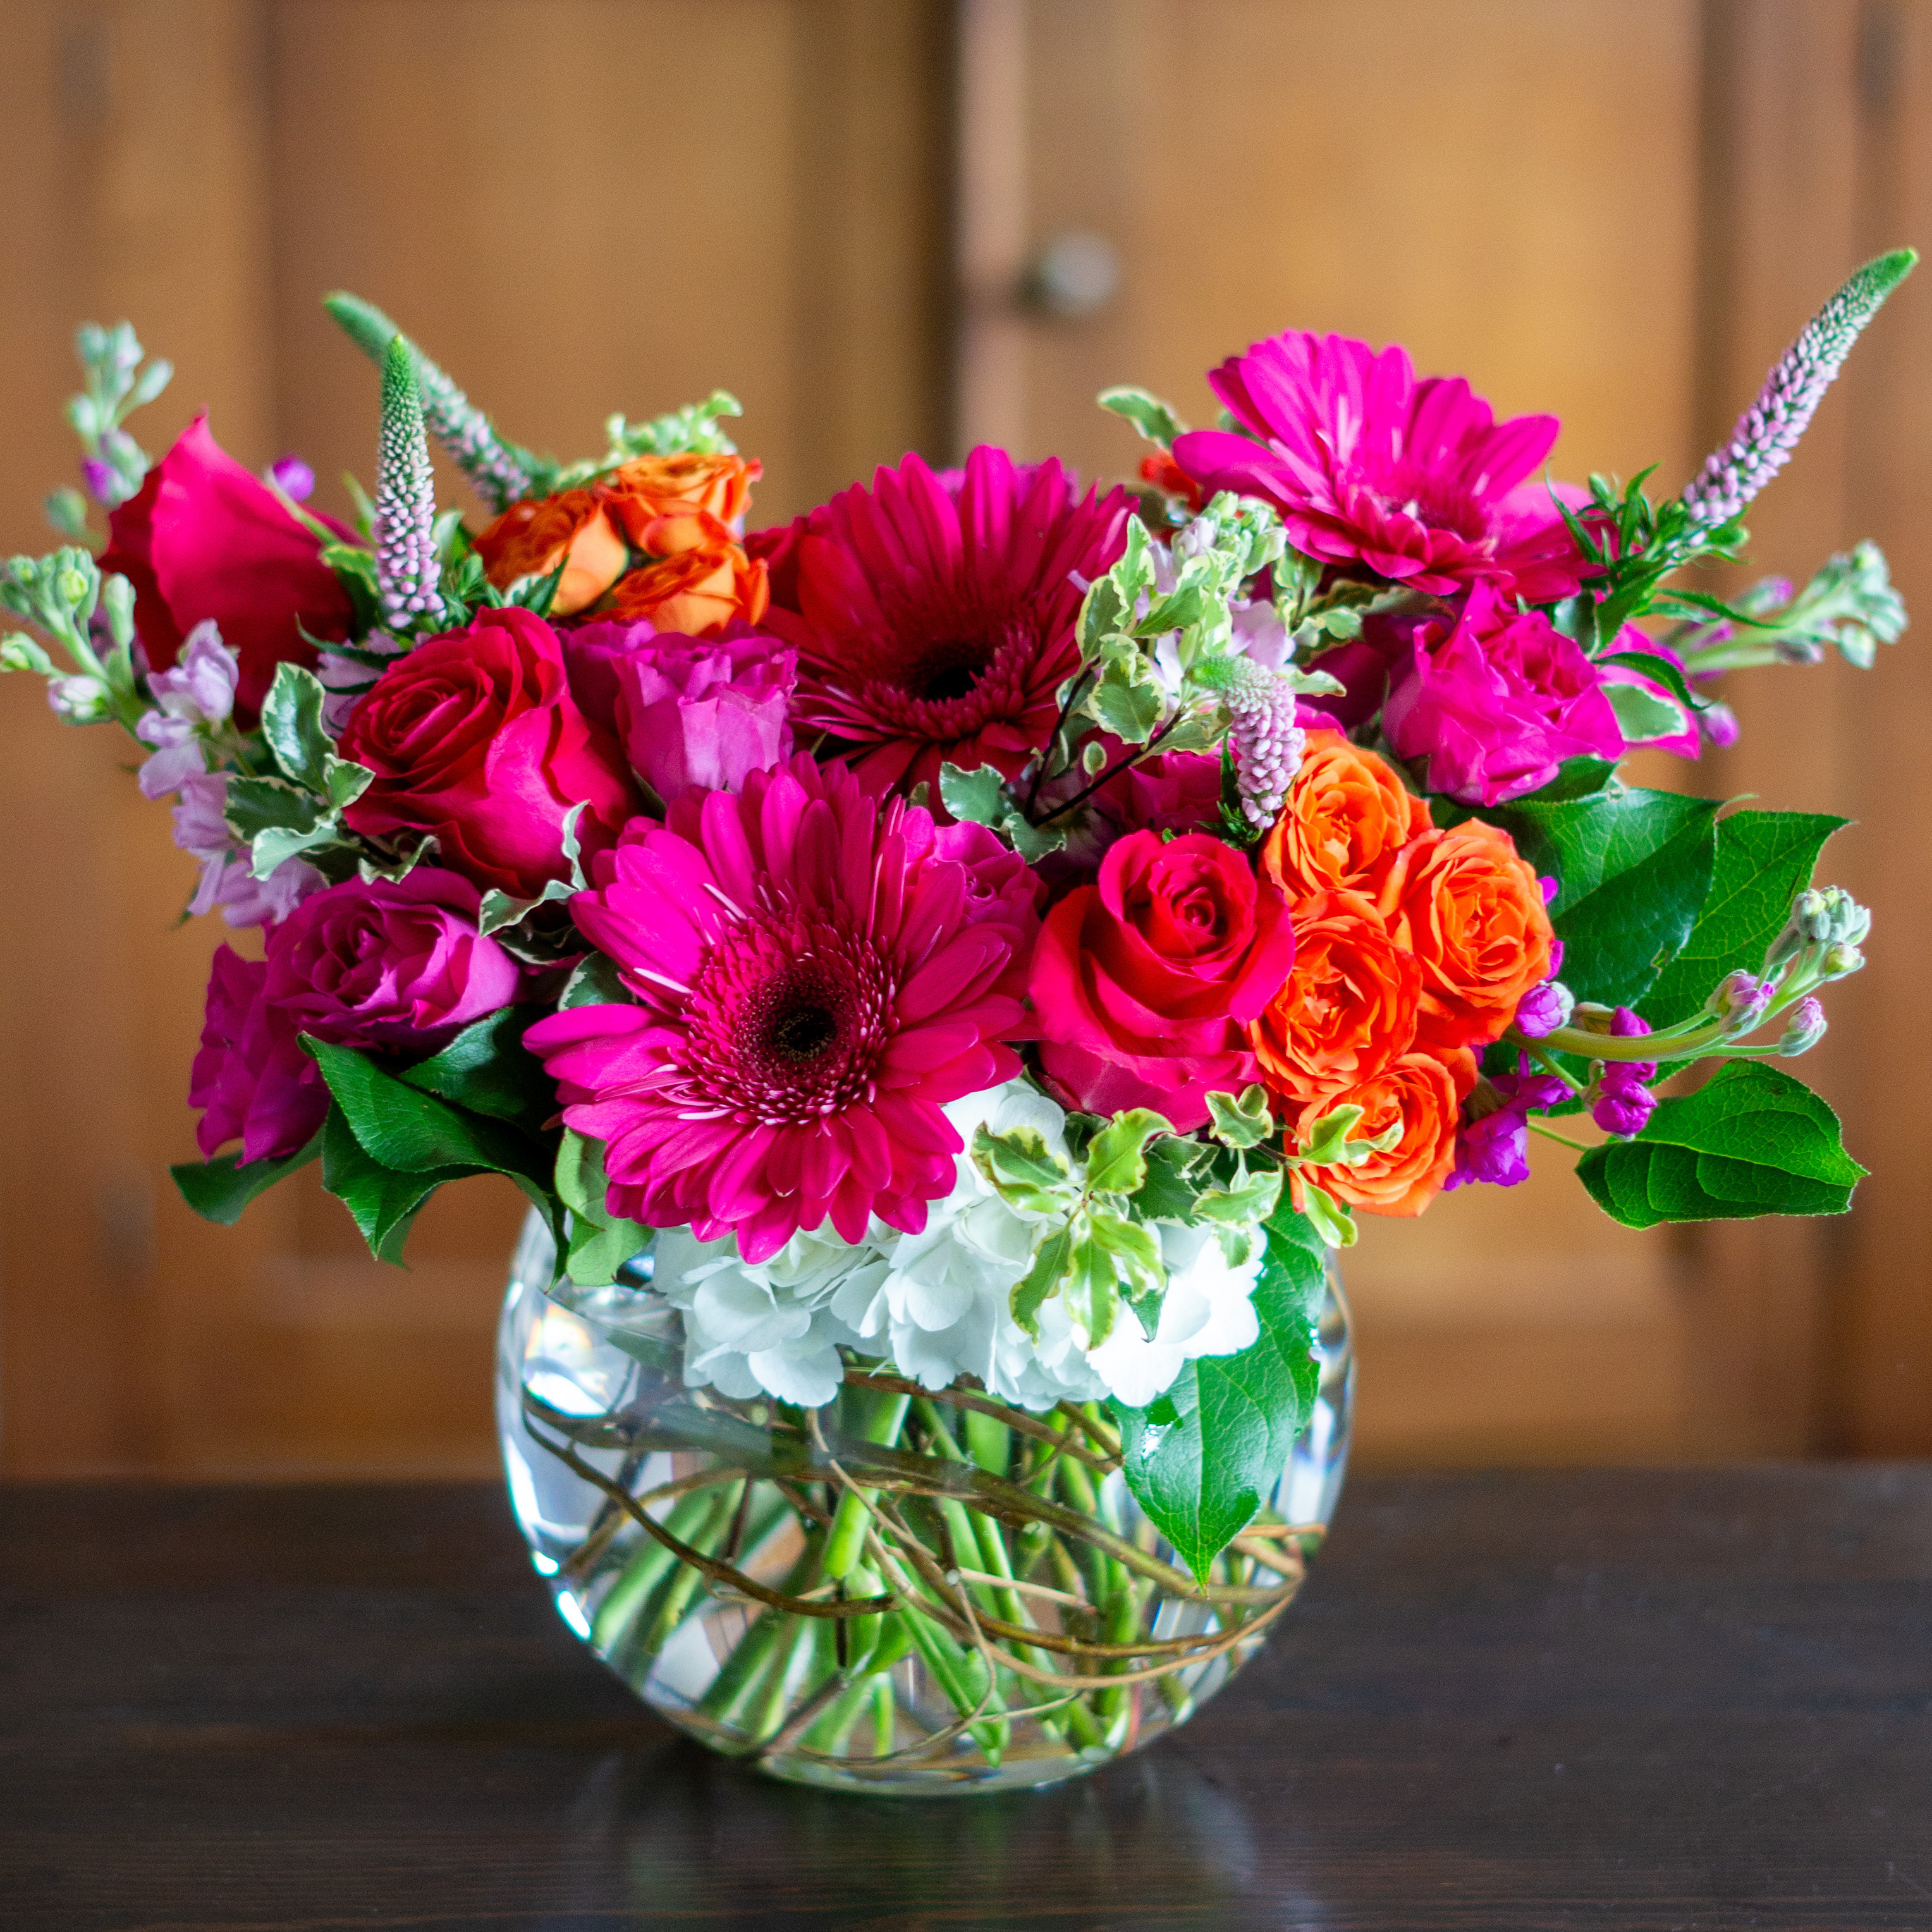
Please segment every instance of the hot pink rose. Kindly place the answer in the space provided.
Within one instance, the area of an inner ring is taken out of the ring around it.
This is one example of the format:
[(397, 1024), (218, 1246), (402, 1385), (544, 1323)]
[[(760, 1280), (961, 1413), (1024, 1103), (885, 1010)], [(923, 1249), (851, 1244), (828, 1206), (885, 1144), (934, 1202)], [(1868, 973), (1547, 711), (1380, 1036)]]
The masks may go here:
[(1396, 659), (1383, 716), (1383, 728), (1399, 756), (1426, 765), (1426, 787), (1468, 803), (1492, 806), (1532, 792), (1552, 778), (1564, 760), (1582, 754), (1614, 760), (1624, 751), (1624, 740), (1595, 666), (1540, 612), (1515, 612), (1486, 584), (1478, 584), (1468, 594), (1452, 626), (1446, 618), (1424, 620), (1412, 632), (1407, 660)]
[(313, 668), (317, 653), (302, 634), (332, 640), (347, 636), (352, 607), (334, 573), (321, 560), (320, 542), (273, 492), (216, 444), (200, 415), (148, 474), (139, 494), (110, 514), (110, 544), (99, 560), (102, 572), (124, 574), (136, 592), (136, 628), (152, 669), (171, 667), (189, 632), (211, 619), (240, 663), (237, 709), (251, 723), (282, 660)]
[(934, 828), (932, 856), (959, 864), (965, 874), (966, 901), (962, 921), (968, 926), (988, 921), (1008, 929), (1013, 946), (1007, 964), (993, 990), (1003, 997), (1023, 998), (1047, 892), (1046, 883), (1022, 858), (982, 825), (963, 821)]
[(442, 1048), (462, 1027), (510, 1004), (521, 986), (520, 970), (499, 944), (478, 932), (480, 894), (457, 874), (425, 866), (399, 880), (349, 880), (311, 896), (268, 934), (265, 962), (245, 962), (225, 945), (214, 956), (201, 1047), (191, 1071), (190, 1103), (206, 1110), (196, 1132), (205, 1157), (240, 1135), (244, 1160), (280, 1156), (298, 1150), (322, 1124), (328, 1098), (318, 1069), (299, 1046), (300, 1035), (422, 1058)]
[(190, 1105), (204, 1110), (196, 1133), (203, 1158), (213, 1159), (227, 1141), (240, 1137), (244, 1162), (284, 1156), (299, 1150), (320, 1130), (328, 1112), (328, 1099), (317, 1067), (302, 1051), (295, 1031), (280, 1020), (266, 998), (266, 963), (245, 960), (224, 944), (214, 953), (200, 1048), (191, 1066)]
[(712, 790), (739, 790), (749, 772), (770, 769), (790, 758), (793, 746), (788, 711), (796, 685), (796, 653), (770, 638), (752, 634), (711, 643), (662, 632), (648, 646), (618, 661), (616, 712), (620, 735), (633, 770), (662, 799), (668, 800), (689, 784)]
[(309, 897), (272, 932), (268, 945), (266, 997), (292, 1029), (334, 1043), (384, 1048), (423, 1055), (438, 1051), (465, 1024), (509, 1004), (517, 995), (521, 976), (516, 963), (497, 942), (478, 932), (480, 896), (474, 885), (453, 872), (424, 866), (398, 880), (346, 881)]
[(1096, 885), (1079, 887), (1049, 912), (1034, 952), (1030, 988), (1044, 1071), (1074, 1106), (1101, 1114), (1138, 1105), (1157, 1109), (1184, 1131), (1205, 1124), (1208, 1090), (1237, 1090), (1255, 1078), (1256, 1064), (1245, 1030), (1282, 986), (1294, 960), (1294, 935), (1285, 902), (1235, 850), (1214, 836), (1190, 832), (1164, 844), (1158, 833), (1141, 830), (1123, 838), (1107, 852)]
[(370, 768), (375, 779), (344, 814), (353, 830), (375, 837), (410, 830), (435, 834), (442, 862), (480, 886), (533, 896), (547, 880), (568, 876), (562, 845), (563, 824), (574, 805), (586, 806), (576, 829), (586, 854), (610, 847), (625, 820), (640, 807), (616, 740), (586, 721), (568, 691), (560, 640), (546, 622), (518, 608), (482, 610), (467, 630), (429, 640), (392, 664), (354, 709), (340, 742), (340, 755)]

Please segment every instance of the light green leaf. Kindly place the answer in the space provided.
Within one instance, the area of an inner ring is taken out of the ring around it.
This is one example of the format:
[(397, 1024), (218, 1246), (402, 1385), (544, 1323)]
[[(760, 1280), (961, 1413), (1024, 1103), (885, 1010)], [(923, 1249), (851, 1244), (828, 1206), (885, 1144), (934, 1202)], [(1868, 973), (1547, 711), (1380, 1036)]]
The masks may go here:
[(1048, 1145), (1038, 1130), (1022, 1126), (996, 1135), (983, 1124), (976, 1130), (970, 1150), (974, 1162), (997, 1192), (1012, 1205), (1029, 1212), (1049, 1213), (1071, 1204), (1074, 1197), (1070, 1163)]
[(1096, 399), (1100, 406), (1131, 422), (1143, 438), (1164, 449), (1168, 449), (1187, 428), (1169, 405), (1142, 387), (1122, 385), (1102, 391)]
[(1364, 1108), (1351, 1104), (1335, 1107), (1312, 1124), (1300, 1150), (1299, 1158), (1310, 1165), (1326, 1166), (1342, 1160), (1348, 1138), (1364, 1117)]
[(314, 792), (322, 793), (334, 745), (321, 723), (327, 692), (312, 672), (286, 660), (276, 666), (274, 678), (261, 712), (261, 729), (278, 766), (290, 779)]
[(557, 1003), (560, 1011), (592, 1004), (638, 1004), (636, 995), (622, 982), (616, 963), (600, 952), (587, 952), (572, 970)]
[(1262, 1220), (1274, 1212), (1280, 1198), (1283, 1175), (1279, 1168), (1270, 1168), (1250, 1174), (1240, 1166), (1233, 1184), (1229, 1188), (1208, 1190), (1198, 1196), (1196, 1209), (1200, 1218), (1225, 1225), (1236, 1226)]
[(1002, 775), (995, 766), (984, 764), (969, 772), (949, 763), (941, 764), (938, 785), (943, 803), (955, 819), (998, 828), (1006, 817), (1009, 806)]
[(1091, 1193), (1137, 1194), (1147, 1179), (1148, 1168), (1144, 1151), (1148, 1142), (1156, 1134), (1172, 1134), (1174, 1130), (1167, 1118), (1147, 1108), (1136, 1108), (1118, 1113), (1094, 1137), (1088, 1150), (1088, 1190)]
[(1070, 1318), (1085, 1335), (1088, 1348), (1099, 1348), (1112, 1334), (1118, 1315), (1120, 1294), (1114, 1258), (1106, 1246), (1089, 1235), (1074, 1238), (1070, 1269), (1062, 1292)]
[(1037, 1310), (1061, 1288), (1072, 1259), (1072, 1238), (1070, 1228), (1064, 1224), (1043, 1232), (1037, 1240), (1028, 1270), (1011, 1292), (1010, 1309), (1016, 1323), (1030, 1336), (1038, 1340)]
[(1264, 1088), (1257, 1083), (1248, 1085), (1238, 1097), (1222, 1092), (1210, 1092), (1206, 1097), (1214, 1138), (1230, 1148), (1248, 1148), (1258, 1144), (1274, 1132), (1274, 1124)]
[(1129, 1210), (1138, 1219), (1148, 1222), (1166, 1222), (1180, 1226), (1195, 1225), (1195, 1204), (1199, 1189), (1190, 1178), (1212, 1152), (1206, 1144), (1176, 1136), (1156, 1136), (1146, 1148), (1147, 1180), (1128, 1201)]
[(1358, 1232), (1349, 1209), (1304, 1174), (1300, 1178), (1302, 1212), (1326, 1246), (1346, 1249), (1355, 1244)]
[(1627, 744), (1636, 744), (1661, 738), (1680, 735), (1688, 728), (1684, 711), (1672, 700), (1633, 683), (1610, 680), (1602, 686)]
[(1102, 728), (1127, 743), (1144, 744), (1160, 719), (1165, 706), (1163, 694), (1156, 685), (1102, 680), (1090, 693), (1084, 706)]
[(611, 1282), (623, 1264), (650, 1245), (652, 1235), (650, 1228), (610, 1213), (606, 1202), (608, 1183), (604, 1163), (604, 1143), (566, 1129), (560, 1145), (555, 1172), (557, 1196), (570, 1210), (572, 1224), (564, 1263), (567, 1279), (580, 1286), (602, 1286)]

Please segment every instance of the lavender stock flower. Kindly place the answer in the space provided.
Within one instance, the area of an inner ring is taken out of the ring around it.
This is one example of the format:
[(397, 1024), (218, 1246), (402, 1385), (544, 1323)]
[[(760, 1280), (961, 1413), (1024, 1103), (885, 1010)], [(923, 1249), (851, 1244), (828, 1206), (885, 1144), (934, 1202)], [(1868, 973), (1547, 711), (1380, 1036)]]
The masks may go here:
[(1738, 421), (1729, 442), (1710, 456), (1682, 499), (1698, 523), (1715, 525), (1736, 518), (1787, 460), (1860, 333), (1916, 262), (1916, 251), (1904, 248), (1876, 258), (1857, 270), (1808, 322), (1772, 370), (1758, 397)]
[(392, 626), (404, 627), (418, 617), (440, 620), (444, 608), (437, 587), (440, 568), (435, 544), (434, 484), (412, 351), (399, 335), (392, 340), (384, 366), (374, 530), (379, 593), (385, 619)]

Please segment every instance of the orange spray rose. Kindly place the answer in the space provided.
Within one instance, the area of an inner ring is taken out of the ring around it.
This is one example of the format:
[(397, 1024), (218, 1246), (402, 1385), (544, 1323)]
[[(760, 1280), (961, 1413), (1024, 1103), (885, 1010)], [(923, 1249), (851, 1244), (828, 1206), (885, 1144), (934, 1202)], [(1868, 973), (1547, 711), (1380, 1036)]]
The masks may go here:
[(562, 616), (580, 612), (604, 593), (622, 573), (628, 558), (622, 536), (614, 525), (596, 490), (585, 488), (512, 504), (477, 538), (475, 548), (491, 584), (502, 590), (527, 574), (549, 574), (568, 553), (569, 561), (550, 606), (550, 615)]
[(1394, 943), (1374, 902), (1358, 894), (1338, 891), (1299, 902), (1292, 910), (1296, 956), (1290, 976), (1249, 1033), (1264, 1083), (1277, 1100), (1292, 1108), (1377, 1076), (1409, 1048), (1415, 1035), (1421, 980), (1420, 964)]
[(749, 560), (723, 524), (707, 512), (662, 514), (641, 527), (639, 546), (656, 560), (630, 572), (617, 583), (608, 603), (610, 616), (623, 620), (649, 620), (659, 629), (699, 638), (716, 634), (734, 618), (755, 625), (763, 616), (770, 598), (766, 563)]
[(1352, 744), (1338, 730), (1318, 729), (1308, 731), (1303, 764), (1288, 789), (1283, 809), (1262, 849), (1263, 869), (1291, 900), (1336, 889), (1374, 893), (1382, 874), (1399, 850), (1431, 824), (1427, 803), (1409, 794), (1386, 760)]
[[(1343, 1203), (1380, 1215), (1411, 1218), (1420, 1215), (1440, 1190), (1454, 1162), (1459, 1107), (1475, 1084), (1478, 1063), (1468, 1050), (1453, 1049), (1441, 1054), (1418, 1051), (1401, 1055), (1378, 1075), (1360, 1084), (1312, 1100), (1287, 1124), (1298, 1143), (1304, 1140), (1317, 1119), (1340, 1104), (1359, 1105), (1364, 1114), (1351, 1138), (1372, 1138), (1399, 1123), (1403, 1132), (1396, 1144), (1352, 1168), (1341, 1164), (1304, 1170), (1310, 1178)], [(1300, 1205), (1298, 1175), (1295, 1198)]]
[(743, 515), (748, 503), (751, 485), (761, 476), (761, 464), (733, 454), (683, 454), (638, 458), (600, 479), (598, 491), (634, 547), (656, 555), (664, 554), (646, 540), (646, 530), (656, 518), (667, 514), (704, 513), (728, 526)]
[(1450, 1048), (1487, 1042), (1498, 1037), (1510, 1023), (1523, 994), (1548, 975), (1553, 934), (1538, 877), (1505, 832), (1472, 819), (1450, 831), (1416, 841), (1400, 854), (1383, 880), (1378, 901), (1396, 944), (1413, 952), (1420, 966), (1422, 992), (1416, 1040), (1420, 1045)]

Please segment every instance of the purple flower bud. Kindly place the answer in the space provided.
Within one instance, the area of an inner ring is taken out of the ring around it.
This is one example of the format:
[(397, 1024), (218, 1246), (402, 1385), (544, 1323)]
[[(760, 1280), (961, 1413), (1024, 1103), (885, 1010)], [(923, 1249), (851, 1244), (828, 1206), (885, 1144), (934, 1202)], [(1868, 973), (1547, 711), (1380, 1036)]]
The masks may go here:
[(298, 456), (287, 454), (270, 465), (269, 479), (287, 496), (296, 502), (305, 502), (314, 490), (316, 479), (312, 468)]
[(1517, 1030), (1528, 1038), (1542, 1038), (1566, 1024), (1574, 1005), (1574, 998), (1558, 982), (1547, 980), (1531, 988), (1520, 1002), (1514, 1021)]
[(82, 472), (89, 491), (96, 501), (110, 508), (117, 507), (118, 500), (116, 473), (109, 464), (97, 458), (88, 458), (81, 464)]
[(1552, 980), (1559, 976), (1564, 956), (1564, 944), (1559, 938), (1552, 940), (1547, 974)]
[(1755, 1024), (1770, 1002), (1773, 990), (1772, 985), (1740, 970), (1727, 976), (1712, 997), (1712, 1009), (1736, 1032), (1747, 1031)]
[(1638, 1134), (1646, 1124), (1656, 1104), (1654, 1095), (1640, 1083), (1612, 1087), (1606, 1078), (1603, 1090), (1591, 1110), (1594, 1123), (1609, 1133), (1627, 1136)]
[(1718, 748), (1727, 748), (1736, 742), (1741, 730), (1736, 714), (1728, 705), (1720, 702), (1712, 702), (1699, 715), (1699, 721), (1707, 742)]
[(1552, 875), (1540, 875), (1538, 882), (1546, 908), (1552, 902), (1560, 890), (1559, 881)]
[(1508, 1108), (1461, 1126), (1457, 1133), (1456, 1166), (1443, 1183), (1444, 1192), (1478, 1181), (1504, 1186), (1518, 1185), (1528, 1177), (1526, 1124), (1521, 1114)]
[(1649, 1023), (1628, 1007), (1618, 1006), (1613, 1011), (1609, 1029), (1610, 1035), (1616, 1037), (1636, 1037), (1647, 1034), (1652, 1030)]
[(1790, 1010), (1785, 1032), (1778, 1042), (1780, 1057), (1797, 1057), (1816, 1044), (1827, 1030), (1827, 1019), (1820, 1000), (1809, 996), (1802, 999)]

